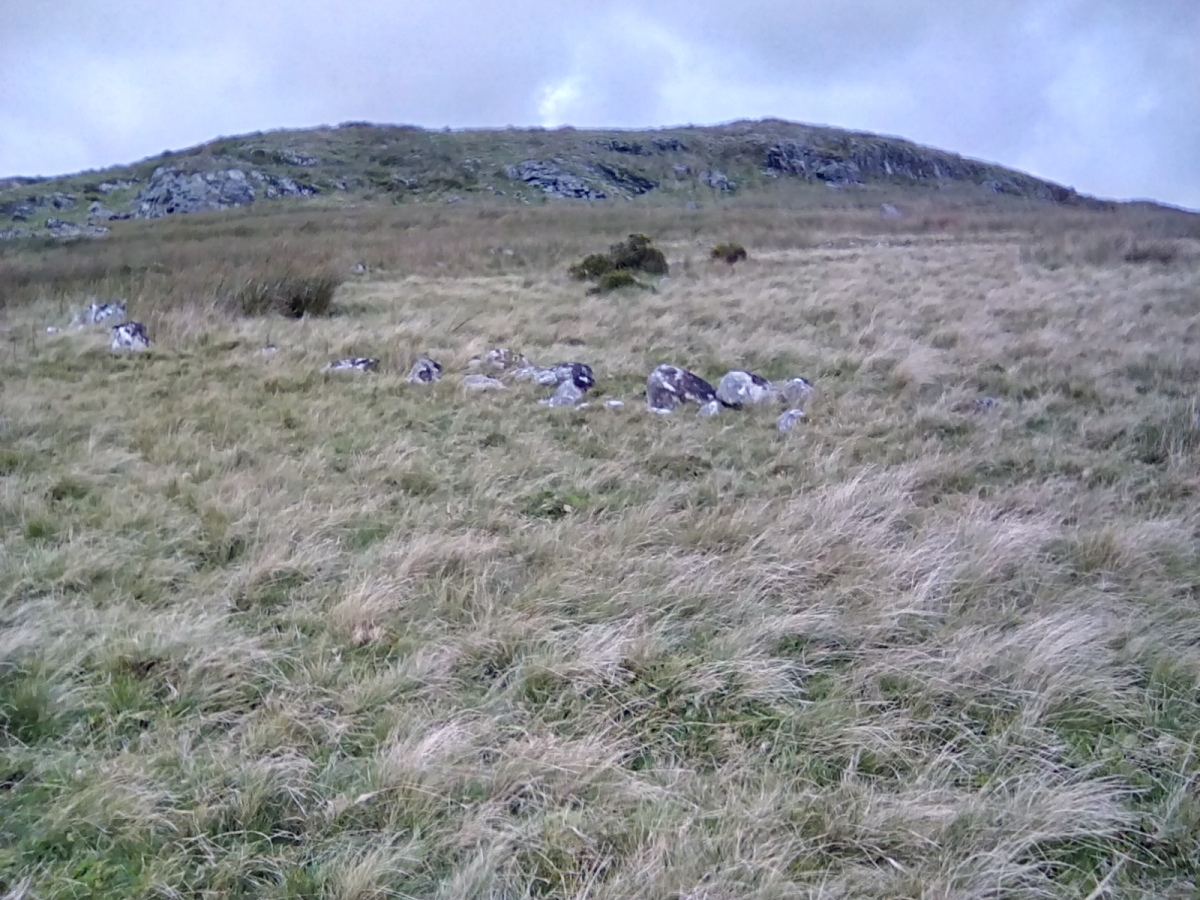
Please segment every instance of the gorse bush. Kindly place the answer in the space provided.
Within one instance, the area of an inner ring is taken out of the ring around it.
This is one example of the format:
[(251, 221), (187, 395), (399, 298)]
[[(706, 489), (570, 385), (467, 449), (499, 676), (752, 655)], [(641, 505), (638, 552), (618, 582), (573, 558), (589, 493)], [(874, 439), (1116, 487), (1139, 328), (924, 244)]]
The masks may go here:
[(588, 290), (588, 295), (601, 295), (625, 288), (652, 289), (649, 285), (642, 284), (630, 271), (623, 269), (616, 269), (605, 273), (599, 277), (597, 284)]
[(592, 254), (587, 256), (580, 262), (570, 267), (568, 275), (578, 280), (593, 280), (616, 271), (632, 272), (637, 271), (652, 275), (666, 275), (670, 269), (662, 251), (652, 245), (652, 239), (644, 234), (636, 233), (630, 235), (626, 241), (619, 242), (611, 246), (607, 254)]
[(343, 278), (330, 270), (307, 274), (289, 273), (276, 276), (252, 277), (226, 299), (226, 304), (233, 312), (248, 316), (260, 316), (275, 312), (291, 318), (329, 315), (332, 308), (332, 299)]

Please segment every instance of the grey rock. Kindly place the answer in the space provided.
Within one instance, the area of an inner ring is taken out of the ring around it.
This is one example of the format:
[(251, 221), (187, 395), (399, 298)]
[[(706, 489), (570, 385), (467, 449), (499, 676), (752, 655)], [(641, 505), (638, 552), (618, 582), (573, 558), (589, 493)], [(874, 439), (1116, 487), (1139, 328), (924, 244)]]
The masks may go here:
[(610, 399), (605, 401), (605, 407), (611, 409), (621, 409), (625, 405), (623, 401), (616, 399)]
[(716, 390), (717, 399), (723, 404), (729, 407), (738, 408), (745, 404), (757, 404), (773, 399), (778, 395), (779, 391), (772, 383), (761, 377), (746, 371), (734, 370), (725, 374), (721, 379)]
[(648, 377), (646, 390), (647, 406), (651, 411), (658, 413), (669, 413), (681, 403), (692, 402), (704, 407), (712, 403), (719, 403), (714, 387), (705, 380), (683, 368), (667, 364), (663, 364), (655, 368)]
[(430, 384), (439, 381), (442, 375), (443, 369), (441, 365), (430, 358), (422, 357), (415, 362), (407, 376), (408, 383), (417, 384)]
[(608, 142), (607, 149), (619, 153), (643, 156), (653, 156), (652, 152), (639, 143), (632, 141), (627, 141), (620, 139), (613, 139)]
[(107, 181), (100, 183), (97, 187), (98, 192), (106, 195), (113, 192), (130, 188), (137, 184), (136, 179), (117, 179), (113, 181)]
[(73, 314), (71, 324), (78, 327), (99, 324), (111, 319), (124, 319), (127, 313), (125, 300), (115, 300), (107, 303), (92, 302), (81, 312)]
[(272, 343), (267, 343), (260, 350), (260, 354), (266, 357), (274, 356), (278, 351), (278, 346)]
[(672, 165), (673, 173), (678, 177), (682, 177), (690, 175), (692, 170), (687, 164), (677, 163)]
[(777, 424), (777, 429), (781, 432), (785, 433), (793, 429), (796, 424), (805, 419), (805, 412), (801, 409), (793, 408), (785, 411), (779, 418)]
[(656, 138), (652, 140), (653, 145), (659, 150), (665, 152), (681, 152), (687, 149), (685, 145), (677, 138), (670, 137), (664, 138)]
[(238, 168), (205, 173), (184, 173), (172, 167), (160, 167), (154, 171), (149, 182), (135, 197), (136, 218), (151, 218), (244, 206), (255, 202), (261, 192), (262, 196), (269, 199), (285, 196), (309, 196), (318, 193), (317, 188), (299, 183), (285, 176), (272, 176), (253, 169), (249, 174)]
[(479, 392), (499, 390), (506, 389), (504, 383), (493, 377), (481, 374), (467, 374), (462, 380), (462, 384), (463, 388), (470, 391)]
[(47, 326), (46, 330), (46, 334), (51, 335), (60, 333), (61, 329), (55, 326)]
[(378, 370), (379, 360), (375, 358), (350, 357), (333, 361), (325, 367), (323, 371), (345, 371), (374, 372)]
[(472, 364), (479, 365), (498, 371), (506, 371), (529, 368), (532, 364), (525, 356), (508, 348), (499, 347), (488, 350), (481, 360), (472, 360)]
[(568, 171), (557, 163), (534, 160), (526, 160), (518, 164), (506, 166), (505, 174), (508, 179), (523, 182), (546, 193), (557, 197), (596, 200), (606, 199), (607, 195), (604, 191), (593, 187), (582, 178)]
[(115, 351), (131, 351), (135, 352), (147, 350), (151, 345), (151, 341), (143, 324), (135, 321), (130, 321), (112, 326), (112, 332), (111, 349)]
[(726, 174), (718, 170), (713, 170), (705, 172), (701, 177), (704, 183), (713, 189), (724, 191), (732, 191), (735, 186), (729, 179)]
[(788, 403), (796, 407), (801, 407), (816, 391), (815, 385), (803, 377), (798, 376), (774, 385), (778, 388), (781, 397)]
[(657, 181), (640, 175), (627, 169), (596, 162), (588, 167), (590, 171), (600, 176), (609, 182), (623, 189), (636, 196), (650, 192), (660, 186)]
[(541, 404), (552, 407), (572, 407), (577, 405), (584, 399), (585, 391), (580, 389), (573, 381), (565, 380), (559, 384), (558, 388), (552, 397), (537, 401)]
[(714, 400), (702, 405), (698, 411), (699, 416), (709, 417), (718, 414), (721, 409), (720, 401)]
[(299, 167), (309, 167), (316, 166), (320, 161), (318, 157), (305, 154), (289, 149), (279, 149), (274, 153), (274, 157), (278, 162)]
[(897, 207), (889, 203), (883, 203), (880, 207), (880, 213), (883, 218), (900, 218), (903, 214)]

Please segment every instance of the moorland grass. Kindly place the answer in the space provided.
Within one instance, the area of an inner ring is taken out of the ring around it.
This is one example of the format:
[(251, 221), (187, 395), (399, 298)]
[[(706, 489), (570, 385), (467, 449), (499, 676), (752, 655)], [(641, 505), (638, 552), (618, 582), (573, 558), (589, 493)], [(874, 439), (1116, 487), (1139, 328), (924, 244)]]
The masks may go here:
[[(4, 248), (0, 265), (11, 279), (0, 324), (0, 893), (18, 897), (961, 897), (1192, 897), (1200, 827), (1200, 611), (1197, 242), (1174, 236), (1171, 258), (1150, 264), (1064, 251), (1117, 229), (1146, 236), (1145, 222), (1072, 214), (1059, 220), (957, 211), (883, 221), (876, 214), (745, 205), (688, 213), (650, 208), (434, 209), (216, 216), (114, 229), (110, 240), (55, 248)], [(648, 416), (638, 395), (652, 366), (669, 360), (713, 380), (729, 367), (815, 380), (821, 393), (802, 428), (780, 436), (771, 410)], [(531, 385), (476, 397), (457, 391), (455, 374), (491, 345), (513, 346), (542, 363), (576, 358), (595, 367), (598, 397), (625, 399), (624, 410), (539, 408)], [(372, 271), (338, 286), (328, 318), (231, 315), (222, 292), (286, 260), (342, 272), (361, 259)], [(565, 264), (632, 231), (651, 234), (671, 263), (658, 292), (584, 296)], [(145, 355), (111, 355), (102, 329), (43, 334), (87, 294), (121, 290), (156, 342)], [(736, 268), (703, 264), (717, 238), (734, 232), (753, 250)], [(381, 358), (378, 375), (320, 373), (322, 364), (346, 354)], [(437, 385), (407, 385), (403, 373), (426, 353), (450, 373)]]

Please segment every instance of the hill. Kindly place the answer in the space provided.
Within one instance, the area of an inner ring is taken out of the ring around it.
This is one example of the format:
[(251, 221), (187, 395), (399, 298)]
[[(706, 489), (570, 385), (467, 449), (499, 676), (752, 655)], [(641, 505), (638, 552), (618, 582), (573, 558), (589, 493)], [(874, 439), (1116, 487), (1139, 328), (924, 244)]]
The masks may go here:
[(52, 233), (67, 236), (102, 234), (110, 221), (234, 207), (278, 198), (319, 198), (324, 202), (457, 202), (484, 197), (526, 203), (562, 198), (596, 201), (648, 198), (653, 202), (702, 202), (737, 193), (770, 191), (783, 182), (807, 182), (850, 191), (869, 185), (893, 194), (952, 189), (980, 204), (1003, 199), (1097, 209), (1112, 205), (1020, 172), (890, 137), (764, 119), (709, 127), (685, 127), (638, 131), (586, 131), (573, 128), (435, 131), (413, 127), (347, 123), (337, 127), (278, 131), (225, 138), (130, 165), (61, 178), (0, 181), (0, 222), (5, 236)]

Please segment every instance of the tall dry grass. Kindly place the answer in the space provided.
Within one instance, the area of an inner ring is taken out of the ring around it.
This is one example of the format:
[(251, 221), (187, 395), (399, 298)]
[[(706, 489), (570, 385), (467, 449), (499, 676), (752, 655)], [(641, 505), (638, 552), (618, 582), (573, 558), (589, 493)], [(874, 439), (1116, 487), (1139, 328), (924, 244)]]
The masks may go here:
[[(134, 225), (108, 242), (4, 255), (5, 272), (25, 272), (0, 316), (0, 892), (29, 896), (484, 897), (1189, 897), (1196, 891), (1200, 661), (1196, 241), (1131, 219), (954, 210), (885, 221), (873, 209), (811, 210), (746, 204), (689, 212), (648, 207), (364, 210)], [(714, 379), (731, 367), (812, 378), (822, 390), (802, 429), (780, 436), (771, 411), (653, 417), (638, 408), (649, 368), (669, 360)], [(454, 383), (470, 358), (499, 343), (546, 362), (574, 357), (595, 367), (598, 397), (626, 399), (624, 410), (541, 408), (530, 386), (470, 397)], [(286, 263), (344, 272), (328, 317), (234, 316), (218, 302), (223, 288)], [(672, 267), (656, 294), (590, 295), (566, 274), (569, 263), (634, 231), (653, 235)], [(147, 355), (112, 356), (101, 332), (41, 333), (74, 301), (123, 286), (157, 343)], [(1166, 264), (1043, 254), (1063, 234), (1082, 245), (1113, 228), (1178, 245)], [(435, 386), (407, 385), (406, 366), (430, 353), (451, 373)], [(331, 357), (379, 356), (378, 376), (320, 374)], [(735, 268), (707, 258), (714, 242), (737, 238), (750, 252)]]

